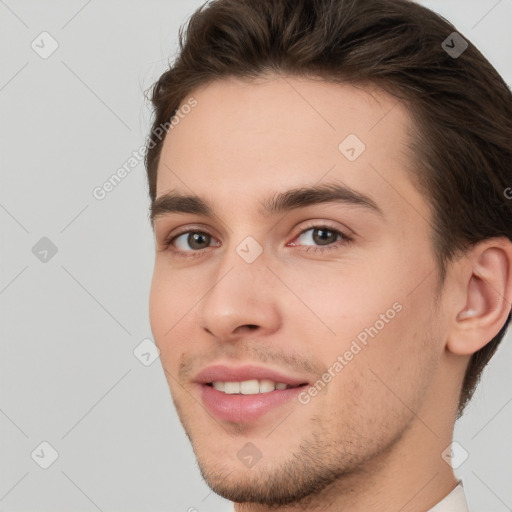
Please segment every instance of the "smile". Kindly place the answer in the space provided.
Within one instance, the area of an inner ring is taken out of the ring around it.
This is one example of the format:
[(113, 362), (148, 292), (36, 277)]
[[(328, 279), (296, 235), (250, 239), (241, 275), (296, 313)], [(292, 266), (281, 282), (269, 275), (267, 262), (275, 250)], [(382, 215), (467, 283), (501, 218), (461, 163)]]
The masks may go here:
[(275, 382), (271, 380), (265, 379), (260, 380), (256, 379), (246, 380), (241, 382), (233, 381), (215, 381), (208, 384), (213, 386), (217, 390), (225, 393), (226, 394), (234, 394), (251, 395), (271, 392), (277, 390), (283, 390), (296, 387), (282, 382)]

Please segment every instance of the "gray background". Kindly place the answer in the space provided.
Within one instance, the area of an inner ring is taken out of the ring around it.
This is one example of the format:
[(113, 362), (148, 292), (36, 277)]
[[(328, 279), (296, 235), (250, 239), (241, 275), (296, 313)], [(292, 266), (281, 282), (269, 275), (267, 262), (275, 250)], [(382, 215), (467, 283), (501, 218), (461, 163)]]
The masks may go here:
[[(146, 368), (132, 353), (136, 346), (151, 335), (148, 317), (148, 298), (153, 262), (153, 239), (147, 218), (148, 201), (144, 166), (141, 162), (103, 201), (93, 198), (93, 188), (100, 186), (140, 148), (148, 132), (150, 112), (142, 94), (159, 76), (176, 49), (178, 28), (201, 2), (195, 1), (55, 1), (51, 2), (0, 0), (0, 48), (1, 166), (0, 211), (2, 260), (0, 268), (1, 342), (0, 424), (1, 436), (0, 511), (187, 511), (191, 506), (201, 512), (231, 509), (230, 504), (213, 494), (200, 478), (193, 453), (177, 419), (159, 360)], [(511, 338), (509, 334), (487, 371), (470, 409), (456, 427), (455, 438), (470, 455), (456, 473), (463, 478), (473, 512), (512, 511), (512, 436)], [(423, 1), (446, 17), (488, 57), (510, 85), (512, 81), (512, 0), (488, 1)], [(49, 32), (60, 47), (44, 60), (30, 46), (43, 30)], [(34, 245), (45, 236), (58, 248), (44, 263), (31, 251)], [(48, 469), (41, 469), (31, 455), (42, 464), (50, 452), (37, 448), (46, 440), (60, 455)]]

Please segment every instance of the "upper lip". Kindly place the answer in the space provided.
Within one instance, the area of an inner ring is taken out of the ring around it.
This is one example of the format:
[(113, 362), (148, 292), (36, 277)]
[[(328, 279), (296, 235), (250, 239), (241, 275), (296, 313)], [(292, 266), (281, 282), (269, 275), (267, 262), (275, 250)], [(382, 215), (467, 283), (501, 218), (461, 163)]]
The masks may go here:
[(278, 371), (268, 368), (251, 365), (237, 366), (228, 366), (219, 364), (209, 366), (200, 371), (196, 376), (194, 380), (199, 383), (206, 384), (216, 381), (229, 382), (240, 382), (253, 379), (262, 380), (264, 379), (273, 381), (277, 383), (284, 383), (293, 386), (297, 386), (301, 384), (307, 384), (307, 380), (303, 378), (283, 374)]

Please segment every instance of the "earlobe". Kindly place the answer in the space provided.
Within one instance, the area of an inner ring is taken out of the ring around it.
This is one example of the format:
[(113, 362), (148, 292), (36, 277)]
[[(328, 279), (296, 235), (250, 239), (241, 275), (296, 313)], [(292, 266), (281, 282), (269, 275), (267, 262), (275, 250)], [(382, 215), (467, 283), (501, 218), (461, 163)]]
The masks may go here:
[(478, 351), (496, 336), (505, 323), (511, 310), (512, 288), (512, 243), (506, 239), (493, 239), (481, 243), (475, 246), (468, 258), (467, 272), (462, 272), (462, 277), (465, 281), (465, 304), (456, 314), (452, 331), (447, 341), (447, 349), (451, 352), (458, 355), (470, 355)]

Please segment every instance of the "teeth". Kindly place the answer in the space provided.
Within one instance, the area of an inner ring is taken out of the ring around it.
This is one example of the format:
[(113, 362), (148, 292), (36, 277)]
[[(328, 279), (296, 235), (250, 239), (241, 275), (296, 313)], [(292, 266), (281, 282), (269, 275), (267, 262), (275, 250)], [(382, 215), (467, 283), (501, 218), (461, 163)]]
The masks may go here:
[(259, 381), (257, 380), (248, 380), (240, 383), (240, 393), (245, 395), (254, 394), (258, 394), (260, 390), (259, 389)]
[(224, 392), (227, 394), (236, 394), (240, 393), (240, 382), (225, 382), (224, 385)]
[(276, 387), (274, 382), (270, 380), (263, 380), (259, 381), (259, 391), (260, 393), (264, 393), (273, 391), (277, 388)]
[(224, 391), (225, 383), (220, 381), (214, 381), (212, 384), (214, 388), (220, 391)]
[(273, 381), (265, 379), (259, 380), (253, 379), (240, 382), (232, 382), (214, 381), (212, 384), (214, 388), (227, 394), (240, 394), (247, 395), (270, 392), (276, 390), (283, 390), (292, 387), (284, 383), (276, 383)]

